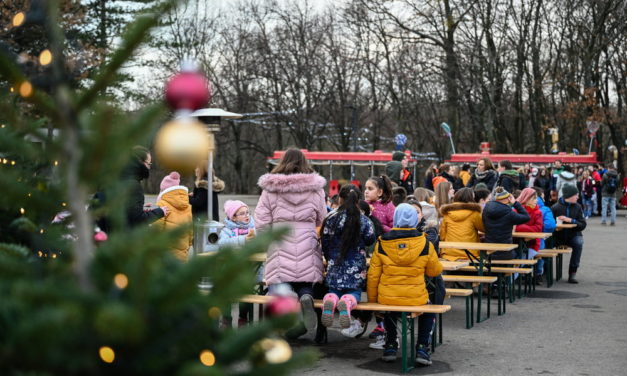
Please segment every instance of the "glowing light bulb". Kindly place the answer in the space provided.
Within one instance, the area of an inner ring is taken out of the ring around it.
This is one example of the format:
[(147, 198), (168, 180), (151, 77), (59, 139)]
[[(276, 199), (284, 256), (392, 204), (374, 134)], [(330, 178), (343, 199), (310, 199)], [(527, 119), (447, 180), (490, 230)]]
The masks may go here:
[(115, 354), (114, 350), (110, 347), (106, 346), (100, 347), (99, 354), (99, 355), (102, 361), (106, 363), (112, 363), (115, 359)]
[(49, 65), (52, 61), (52, 54), (50, 50), (48, 49), (46, 49), (42, 51), (39, 56), (39, 61), (42, 66), (44, 66)]
[(26, 17), (24, 12), (17, 12), (19, 13), (15, 14), (12, 20), (12, 23), (14, 27), (18, 27), (22, 25), (24, 22)]
[(200, 360), (202, 364), (209, 367), (214, 365), (215, 363), (215, 355), (209, 350), (203, 350), (200, 354)]
[(19, 92), (21, 96), (26, 98), (32, 95), (33, 91), (33, 88), (31, 83), (27, 81), (24, 81), (21, 85), (20, 83)]
[(119, 273), (114, 276), (114, 283), (117, 288), (121, 289), (125, 289), (128, 285), (128, 278), (125, 274)]
[(25, 213), (25, 209), (24, 208), (20, 208), (20, 212), (23, 216)]

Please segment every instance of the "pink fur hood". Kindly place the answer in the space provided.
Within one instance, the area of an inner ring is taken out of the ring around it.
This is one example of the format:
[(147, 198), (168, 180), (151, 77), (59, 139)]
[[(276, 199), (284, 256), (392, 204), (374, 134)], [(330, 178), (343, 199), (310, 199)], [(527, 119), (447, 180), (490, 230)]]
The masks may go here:
[(326, 184), (326, 179), (316, 173), (308, 173), (310, 174), (300, 173), (287, 175), (283, 174), (273, 174), (269, 173), (261, 176), (258, 181), (258, 185), (263, 189), (269, 192), (284, 193), (298, 193), (310, 191), (315, 191), (323, 188)]

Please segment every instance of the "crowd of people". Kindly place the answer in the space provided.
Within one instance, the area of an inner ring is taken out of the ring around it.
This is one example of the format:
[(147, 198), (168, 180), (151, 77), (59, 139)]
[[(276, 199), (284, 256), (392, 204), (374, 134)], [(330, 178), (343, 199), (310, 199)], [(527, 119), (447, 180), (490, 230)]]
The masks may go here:
[[(342, 334), (350, 338), (364, 335), (372, 318), (371, 314), (353, 310), (366, 292), (368, 302), (397, 305), (443, 304), (444, 290), (441, 260), (465, 260), (469, 257), (465, 250), (440, 248), (439, 241), (513, 243), (513, 232), (553, 232), (559, 223), (575, 224), (555, 233), (556, 244), (572, 247), (568, 282), (575, 284), (583, 248), (583, 232), (588, 217), (601, 214), (603, 224), (607, 223), (606, 210), (610, 209), (610, 225), (614, 225), (618, 176), (614, 168), (563, 166), (559, 160), (551, 167), (522, 167), (515, 170), (510, 161), (502, 160), (495, 166), (489, 158), (480, 158), (475, 167), (443, 165), (430, 167), (425, 175), (424, 187), (413, 189), (404, 154), (397, 153), (383, 175), (369, 177), (363, 185), (344, 184), (335, 198), (325, 195), (326, 180), (314, 171), (300, 149), (289, 149), (271, 172), (260, 177), (257, 184), (263, 191), (254, 212), (242, 201), (230, 200), (224, 203), (225, 225), (219, 237), (219, 244), (242, 245), (258, 232), (277, 226), (290, 226), (291, 232), (268, 250), (262, 278), (270, 295), (288, 287), (301, 303), (302, 321), (286, 334), (292, 338), (314, 331), (317, 343), (326, 343), (326, 328), (332, 326), (337, 315)], [(180, 175), (174, 171), (163, 178), (156, 208), (145, 208), (141, 191), (136, 191), (128, 212), (129, 220), (167, 227), (191, 221), (197, 210), (205, 210), (208, 197), (207, 172), (200, 167), (196, 172), (196, 185), (192, 195), (180, 182)], [(389, 312), (375, 317), (376, 326), (369, 337), (375, 340), (370, 347), (383, 350), (383, 361), (395, 361), (398, 347), (397, 332), (398, 314)], [(424, 365), (431, 364), (429, 344), (435, 320), (435, 314), (424, 314), (420, 316), (415, 362)], [(151, 164), (150, 153), (143, 149), (137, 149), (131, 177), (138, 181), (146, 177)], [(527, 244), (528, 252), (524, 255), (516, 251), (495, 253), (493, 259), (533, 258), (545, 245), (543, 240), (532, 240)], [(186, 260), (192, 234), (187, 234), (173, 251), (177, 259)], [(535, 268), (536, 283), (542, 284), (543, 266), (540, 259)], [(323, 309), (316, 311), (313, 304), (316, 298), (323, 300)], [(240, 324), (245, 325), (246, 315), (240, 315)]]

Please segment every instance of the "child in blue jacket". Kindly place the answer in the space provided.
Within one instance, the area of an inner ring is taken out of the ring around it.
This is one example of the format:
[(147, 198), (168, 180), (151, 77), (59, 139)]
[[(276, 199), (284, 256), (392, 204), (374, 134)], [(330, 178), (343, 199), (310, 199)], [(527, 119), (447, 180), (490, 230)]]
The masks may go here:
[[(553, 232), (556, 227), (556, 221), (550, 208), (544, 205), (544, 190), (538, 187), (534, 187), (537, 193), (537, 205), (542, 213), (543, 219), (543, 232)], [(540, 285), (542, 282), (544, 259), (539, 259), (535, 267), (536, 284)], [(545, 249), (545, 240), (541, 239), (539, 250)]]

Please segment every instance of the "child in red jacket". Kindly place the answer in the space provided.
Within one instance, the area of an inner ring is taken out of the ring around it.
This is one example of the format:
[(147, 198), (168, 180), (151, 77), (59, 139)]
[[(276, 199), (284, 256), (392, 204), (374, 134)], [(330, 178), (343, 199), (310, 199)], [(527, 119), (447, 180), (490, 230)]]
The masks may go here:
[[(515, 232), (542, 232), (543, 226), (543, 215), (537, 204), (537, 192), (532, 188), (524, 188), (517, 200), (522, 204), (524, 208), (530, 216), (530, 220), (523, 224), (515, 226)], [(527, 245), (529, 249), (528, 257), (532, 259), (540, 248), (540, 239), (535, 239), (528, 242)]]

